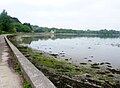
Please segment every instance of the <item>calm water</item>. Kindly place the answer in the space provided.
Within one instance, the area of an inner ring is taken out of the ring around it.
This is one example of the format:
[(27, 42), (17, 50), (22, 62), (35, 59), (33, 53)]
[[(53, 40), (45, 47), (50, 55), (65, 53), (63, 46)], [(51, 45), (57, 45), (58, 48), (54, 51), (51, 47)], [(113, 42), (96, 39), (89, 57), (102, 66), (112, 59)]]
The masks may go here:
[[(54, 54), (58, 54), (62, 57), (60, 58), (68, 58), (68, 59), (72, 58), (71, 60), (77, 63), (84, 62), (88, 62), (88, 60), (92, 60), (93, 64), (95, 62), (109, 62), (115, 67), (120, 67), (120, 38), (112, 38), (106, 37), (108, 38), (92, 37), (86, 37), (68, 36), (51, 36), (53, 37), (45, 36), (38, 36), (36, 37), (22, 37), (22, 40), (23, 44), (27, 44), (30, 47), (34, 49), (40, 50), (46, 52)], [(64, 54), (61, 54), (62, 53)]]

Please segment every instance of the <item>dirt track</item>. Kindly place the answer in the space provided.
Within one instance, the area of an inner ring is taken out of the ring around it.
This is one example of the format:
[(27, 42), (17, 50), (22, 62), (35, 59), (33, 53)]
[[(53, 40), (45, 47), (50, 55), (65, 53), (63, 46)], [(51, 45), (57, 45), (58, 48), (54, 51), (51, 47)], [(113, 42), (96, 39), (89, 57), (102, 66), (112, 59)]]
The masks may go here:
[(22, 85), (21, 80), (18, 74), (15, 73), (13, 69), (9, 66), (8, 62), (10, 54), (8, 52), (9, 50), (8, 45), (7, 47), (4, 39), (4, 36), (0, 35), (0, 88), (22, 88)]

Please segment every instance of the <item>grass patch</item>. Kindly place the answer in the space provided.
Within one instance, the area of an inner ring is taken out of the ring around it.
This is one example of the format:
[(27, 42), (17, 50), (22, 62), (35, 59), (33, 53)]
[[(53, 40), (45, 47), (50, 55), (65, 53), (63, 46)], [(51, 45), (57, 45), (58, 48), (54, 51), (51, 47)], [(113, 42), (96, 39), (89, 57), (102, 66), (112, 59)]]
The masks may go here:
[(23, 86), (23, 88), (31, 88), (33, 87), (29, 84), (31, 83), (25, 82)]

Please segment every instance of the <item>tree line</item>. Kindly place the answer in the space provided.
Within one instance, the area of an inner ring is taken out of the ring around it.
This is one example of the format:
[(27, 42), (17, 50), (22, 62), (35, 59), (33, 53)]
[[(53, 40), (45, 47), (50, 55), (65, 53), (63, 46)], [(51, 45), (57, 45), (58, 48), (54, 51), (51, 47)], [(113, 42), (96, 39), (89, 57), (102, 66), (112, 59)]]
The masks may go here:
[(75, 30), (69, 29), (65, 29), (59, 28), (61, 29), (55, 28), (41, 27), (40, 27), (36, 25), (31, 26), (33, 27), (34, 32), (45, 33), (53, 31), (55, 33), (70, 33), (78, 35), (87, 35), (91, 34), (96, 35), (94, 34), (99, 35), (116, 35), (120, 34), (120, 31), (112, 30), (103, 29), (99, 30), (88, 30), (90, 29), (86, 30)]

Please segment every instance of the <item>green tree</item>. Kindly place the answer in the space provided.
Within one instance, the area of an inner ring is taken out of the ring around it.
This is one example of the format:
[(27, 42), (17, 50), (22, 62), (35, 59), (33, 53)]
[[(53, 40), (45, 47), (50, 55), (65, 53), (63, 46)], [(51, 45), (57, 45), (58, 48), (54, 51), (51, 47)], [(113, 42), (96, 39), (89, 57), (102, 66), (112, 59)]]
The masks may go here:
[(4, 9), (3, 11), (0, 15), (0, 20), (1, 20), (6, 17), (8, 16), (6, 11)]
[(17, 32), (31, 32), (32, 30), (27, 26), (17, 22), (14, 22), (13, 25), (14, 25)]
[(12, 23), (11, 17), (7, 15), (7, 13), (4, 9), (3, 11), (0, 15), (0, 32), (3, 33), (11, 33), (15, 32), (15, 29), (13, 24)]

